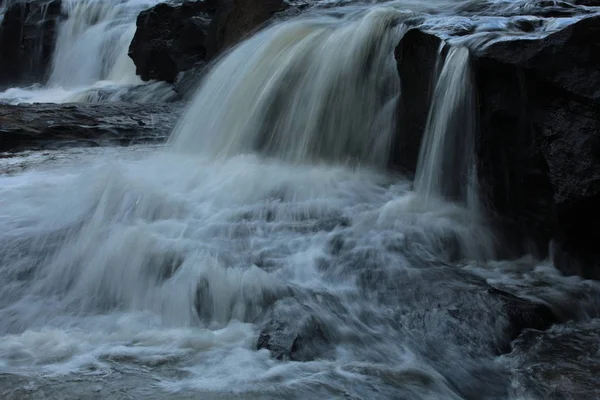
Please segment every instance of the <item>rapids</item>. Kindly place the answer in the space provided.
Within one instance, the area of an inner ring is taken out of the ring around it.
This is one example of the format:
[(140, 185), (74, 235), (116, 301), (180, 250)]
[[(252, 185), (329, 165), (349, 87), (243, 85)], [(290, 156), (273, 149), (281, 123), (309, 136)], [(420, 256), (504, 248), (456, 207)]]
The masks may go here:
[[(385, 170), (387, 150), (395, 125), (395, 104), (401, 94), (392, 51), (415, 17), (434, 12), (459, 14), (474, 2), (401, 2), (366, 8), (365, 4), (331, 9), (270, 26), (220, 57), (205, 78), (166, 146), (48, 150), (0, 157), (0, 374), (2, 398), (212, 398), (289, 399), (537, 399), (555, 393), (579, 399), (599, 395), (586, 372), (600, 369), (598, 329), (600, 286), (595, 282), (561, 275), (547, 259), (494, 260), (494, 249), (501, 245), (478, 207), (472, 144), (473, 103), (467, 46), (482, 44), (480, 35), (458, 40), (448, 52), (440, 52), (438, 77), (416, 181)], [(121, 57), (138, 2), (123, 2), (108, 11), (100, 2), (89, 1), (82, 15), (99, 6), (105, 19), (93, 26), (67, 21), (62, 27), (51, 81), (60, 87), (88, 87), (106, 79), (135, 85), (131, 62)], [(550, 307), (562, 319), (573, 322), (544, 331), (528, 330), (510, 348), (515, 321), (533, 303)], [(552, 349), (566, 337), (574, 338), (572, 349), (583, 363), (553, 369)], [(525, 2), (489, 2), (500, 16), (526, 6)], [(68, 72), (76, 52), (89, 52), (94, 64)], [(79, 35), (89, 35), (95, 46), (67, 45)], [(579, 378), (580, 386), (568, 386), (555, 374)]]

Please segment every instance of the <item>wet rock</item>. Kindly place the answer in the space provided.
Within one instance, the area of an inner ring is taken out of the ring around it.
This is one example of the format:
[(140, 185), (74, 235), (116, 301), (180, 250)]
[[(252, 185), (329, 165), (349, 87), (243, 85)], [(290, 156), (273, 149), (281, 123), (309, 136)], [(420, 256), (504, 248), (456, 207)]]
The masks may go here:
[(438, 57), (442, 40), (436, 36), (422, 32), (416, 29), (412, 29), (405, 34), (395, 50), (395, 55), (400, 79), (402, 96), (398, 106), (398, 114), (397, 133), (392, 147), (391, 162), (391, 167), (414, 171), (418, 159), (420, 143), (425, 127), (434, 86), (433, 85)]
[(147, 104), (141, 105), (129, 103), (110, 103), (106, 104), (71, 104), (58, 105), (54, 104), (10, 105), (0, 105), (0, 152), (55, 148), (67, 146), (94, 146), (108, 144), (130, 145), (130, 144), (165, 140), (169, 134), (183, 110), (182, 106), (176, 103), (166, 104)]
[[(547, 257), (550, 240), (554, 242), (552, 255), (562, 272), (600, 278), (600, 254), (590, 233), (600, 224), (600, 154), (600, 69), (596, 68), (600, 61), (600, 17), (595, 16), (580, 21), (542, 39), (523, 39), (497, 42), (472, 54), (472, 68), (477, 89), (479, 134), (476, 140), (476, 152), (482, 198), (499, 231), (504, 233), (501, 256), (509, 257), (536, 252), (539, 257)], [(402, 40), (396, 50), (403, 95), (399, 110), (399, 125), (391, 164), (414, 172), (430, 103), (432, 74), (435, 69), (440, 39), (433, 35), (411, 30)]]
[(282, 360), (311, 361), (320, 358), (325, 358), (331, 354), (332, 348), (331, 334), (325, 324), (319, 320), (318, 313), (309, 306), (301, 303), (290, 297), (276, 302), (266, 316), (266, 321), (263, 325), (257, 343), (257, 349), (268, 349), (274, 358)]
[(474, 57), (474, 66), (480, 102), (480, 125), (481, 133), (478, 151), (480, 172), (488, 200), (493, 211), (510, 220), (517, 231), (529, 232), (530, 236), (537, 236), (538, 246), (547, 246), (549, 238), (556, 240), (557, 266), (567, 273), (577, 273), (587, 277), (599, 277), (598, 253), (592, 233), (600, 222), (600, 151), (600, 70), (596, 67), (600, 61), (600, 43), (596, 40), (600, 32), (600, 17), (592, 17), (574, 24), (541, 40), (519, 40), (496, 43)]
[(62, 16), (61, 5), (61, 0), (42, 1), (36, 0), (20, 0), (9, 4), (0, 25), (0, 88), (25, 83), (42, 82), (49, 71), (57, 33), (57, 26)]
[(129, 50), (129, 56), (135, 61), (137, 74), (144, 80), (160, 80), (174, 83), (179, 72), (201, 65), (207, 60), (207, 40), (209, 27), (214, 11), (207, 2), (186, 2), (177, 6), (162, 3), (139, 14), (137, 21), (137, 29)]
[[(178, 86), (180, 90), (187, 91), (189, 86), (198, 80), (204, 65), (226, 49), (243, 40), (246, 36), (260, 27), (274, 15), (286, 9), (286, 4), (281, 0), (213, 0), (215, 1), (196, 2), (188, 1), (178, 5), (171, 5), (162, 3), (143, 12), (138, 16), (136, 32), (129, 49), (129, 55), (136, 65), (137, 73), (145, 80), (157, 79), (173, 83), (183, 79), (184, 83)], [(187, 81), (192, 78), (191, 83)]]
[[(384, 305), (393, 311), (395, 319), (408, 331), (419, 333), (413, 339), (424, 343), (425, 348), (436, 349), (426, 355), (450, 352), (459, 348), (476, 356), (484, 356), (492, 354), (501, 354), (509, 351), (511, 341), (518, 337), (524, 329), (546, 329), (559, 321), (554, 312), (547, 306), (539, 302), (522, 298), (489, 285), (482, 279), (468, 272), (452, 266), (439, 266), (413, 270), (380, 270), (366, 269), (358, 276), (358, 282), (365, 296)], [(439, 342), (440, 337), (444, 337), (444, 343)]]
[(272, 17), (276, 14), (283, 11), (288, 7), (287, 3), (282, 0), (219, 0), (213, 28), (215, 34), (212, 54), (216, 54), (240, 42), (250, 34), (261, 27)]

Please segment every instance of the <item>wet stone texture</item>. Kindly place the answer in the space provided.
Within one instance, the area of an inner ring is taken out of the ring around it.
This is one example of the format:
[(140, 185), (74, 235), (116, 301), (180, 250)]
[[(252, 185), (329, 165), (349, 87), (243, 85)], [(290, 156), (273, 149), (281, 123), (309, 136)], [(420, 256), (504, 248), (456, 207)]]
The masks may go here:
[(106, 103), (104, 104), (68, 104), (58, 105), (54, 104), (10, 105), (0, 105), (0, 152), (27, 150), (49, 149), (72, 146), (126, 145), (138, 143), (163, 141), (167, 138), (183, 110), (182, 104), (146, 104), (142, 105), (129, 103)]

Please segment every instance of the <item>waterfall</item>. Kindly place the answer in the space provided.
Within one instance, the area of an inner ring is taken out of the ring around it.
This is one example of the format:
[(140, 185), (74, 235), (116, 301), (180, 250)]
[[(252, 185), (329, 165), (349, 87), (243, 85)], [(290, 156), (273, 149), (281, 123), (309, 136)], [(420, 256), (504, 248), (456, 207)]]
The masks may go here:
[[(59, 25), (47, 84), (24, 88), (12, 88), (0, 94), (0, 101), (12, 103), (29, 102), (74, 102), (125, 101), (168, 101), (176, 95), (171, 86), (163, 82), (144, 83), (136, 74), (136, 67), (128, 55), (128, 50), (136, 29), (136, 19), (140, 12), (164, 0), (62, 0), (63, 14), (67, 16)], [(33, 58), (34, 63), (43, 64)]]
[(342, 20), (329, 17), (306, 18), (273, 26), (238, 46), (220, 60), (204, 80), (186, 115), (172, 135), (171, 144), (179, 150), (204, 153), (215, 156), (228, 156), (257, 150), (264, 154), (295, 162), (310, 162), (329, 161), (359, 163), (381, 166), (386, 164), (389, 146), (393, 133), (399, 85), (393, 51), (405, 29), (401, 21), (405, 13), (386, 7), (372, 10), (358, 18), (354, 15)]
[(69, 0), (62, 3), (68, 18), (60, 27), (53, 59), (53, 65), (50, 81), (50, 85), (66, 87), (73, 87), (93, 84), (98, 81), (109, 80), (115, 82), (136, 84), (142, 81), (136, 76), (134, 63), (127, 55), (129, 45), (135, 32), (135, 20), (139, 12), (157, 2), (122, 1), (118, 2), (91, 0)]
[(471, 209), (477, 208), (476, 171), (474, 152), (474, 136), (476, 131), (475, 96), (469, 61), (470, 53), (466, 47), (451, 47), (445, 59), (436, 85), (420, 151), (415, 182), (415, 189), (426, 201), (444, 199), (465, 203)]

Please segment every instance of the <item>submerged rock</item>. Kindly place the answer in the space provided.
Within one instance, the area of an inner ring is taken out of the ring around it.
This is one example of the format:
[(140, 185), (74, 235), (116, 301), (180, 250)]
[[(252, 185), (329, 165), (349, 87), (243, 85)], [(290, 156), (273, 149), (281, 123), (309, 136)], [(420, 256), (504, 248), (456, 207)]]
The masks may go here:
[(10, 85), (37, 82), (42, 82), (46, 76), (51, 63), (51, 59), (54, 49), (56, 39), (58, 23), (62, 16), (61, 5), (61, 0), (42, 1), (30, 0), (20, 0), (8, 5), (3, 18), (0, 21), (0, 88)]
[(146, 104), (142, 105), (129, 103), (108, 103), (106, 104), (66, 104), (0, 105), (0, 152), (43, 149), (71, 146), (94, 146), (108, 144), (127, 145), (136, 143), (165, 140), (175, 124), (183, 108), (176, 104)]
[(173, 83), (177, 81), (180, 74), (190, 70), (198, 70), (224, 50), (236, 44), (267, 21), (273, 16), (287, 7), (283, 0), (214, 0), (201, 2), (185, 2), (179, 5), (170, 5), (162, 3), (141, 13), (137, 20), (137, 29), (129, 50), (129, 55), (136, 65), (137, 73), (144, 80), (156, 79)]

